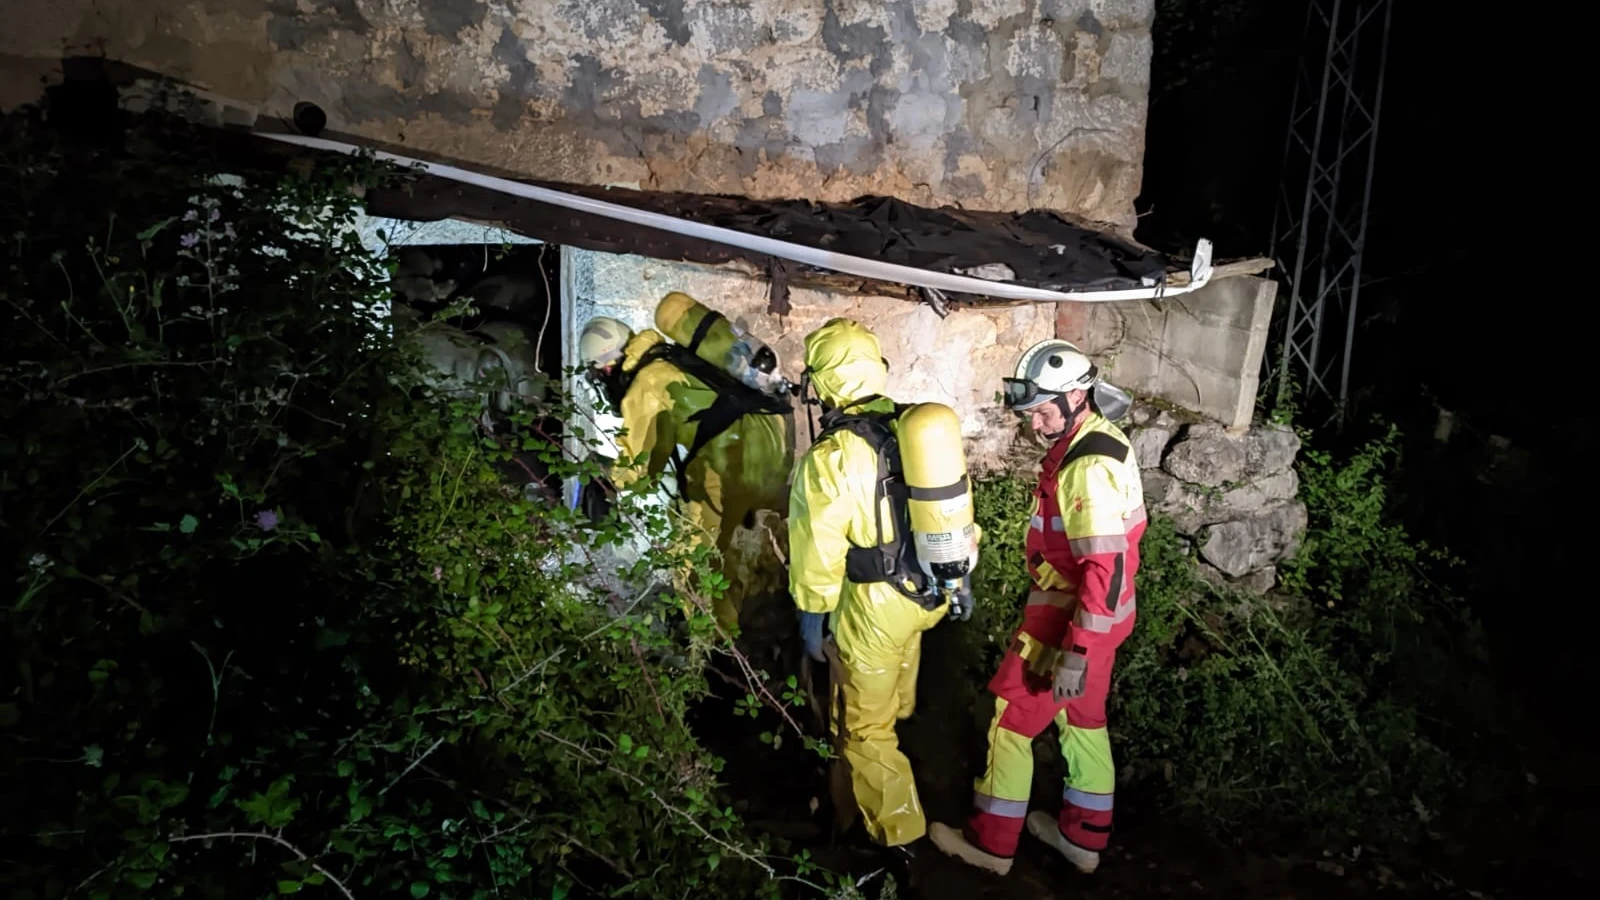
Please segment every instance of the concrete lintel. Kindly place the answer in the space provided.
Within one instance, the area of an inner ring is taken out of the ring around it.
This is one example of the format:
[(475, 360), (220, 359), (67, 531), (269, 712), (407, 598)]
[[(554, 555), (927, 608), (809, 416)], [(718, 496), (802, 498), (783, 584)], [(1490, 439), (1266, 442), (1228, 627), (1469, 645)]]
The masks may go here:
[(1100, 364), (1111, 381), (1137, 393), (1157, 397), (1213, 419), (1234, 431), (1248, 430), (1252, 423), (1277, 283), (1254, 275), (1236, 275), (1214, 281), (1193, 294), (1162, 301), (1102, 304), (1061, 304), (1057, 318), (1057, 336), (1073, 341)]

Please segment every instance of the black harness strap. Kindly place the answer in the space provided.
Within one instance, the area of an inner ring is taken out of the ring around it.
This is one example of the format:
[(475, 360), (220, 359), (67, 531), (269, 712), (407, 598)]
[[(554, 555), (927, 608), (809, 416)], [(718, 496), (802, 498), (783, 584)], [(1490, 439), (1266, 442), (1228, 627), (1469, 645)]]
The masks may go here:
[(697, 325), (686, 348), (691, 355), (696, 354), (700, 345), (716, 322), (725, 318), (721, 313), (713, 310), (708, 312)]
[(1084, 436), (1077, 444), (1070, 449), (1063, 459), (1062, 466), (1068, 465), (1077, 460), (1088, 456), (1095, 455), (1110, 457), (1120, 463), (1126, 460), (1129, 450), (1129, 446), (1108, 433), (1094, 432)]
[[(879, 542), (871, 547), (849, 547), (846, 557), (846, 579), (857, 584), (888, 583), (900, 593), (929, 610), (937, 609), (945, 600), (929, 588), (929, 581), (916, 559), (911, 529), (908, 501), (914, 491), (904, 483), (898, 441), (891, 425), (907, 407), (897, 403), (892, 412), (851, 413), (836, 409), (825, 414), (822, 421), (824, 429), (818, 441), (839, 430), (849, 431), (868, 443), (877, 456), (877, 475), (873, 499), (874, 528)], [(894, 529), (894, 536), (886, 541), (882, 509), (884, 500), (888, 501)], [(951, 489), (943, 488), (916, 494), (920, 500), (926, 494), (943, 495)], [(856, 402), (856, 407), (879, 398), (873, 395)]]
[[(701, 358), (687, 348), (668, 343), (660, 343), (648, 349), (619, 383), (619, 391), (615, 403), (620, 409), (620, 398), (626, 395), (638, 373), (653, 362), (665, 360), (702, 383), (716, 395), (710, 406), (691, 415), (687, 420), (696, 424), (694, 440), (682, 457), (674, 451), (671, 460), (681, 491), (688, 467), (703, 448), (730, 428), (744, 415), (782, 415), (793, 410), (788, 398), (773, 397), (750, 388)], [(697, 345), (704, 337), (714, 316), (720, 317), (720, 313), (712, 312), (703, 319), (690, 345)]]

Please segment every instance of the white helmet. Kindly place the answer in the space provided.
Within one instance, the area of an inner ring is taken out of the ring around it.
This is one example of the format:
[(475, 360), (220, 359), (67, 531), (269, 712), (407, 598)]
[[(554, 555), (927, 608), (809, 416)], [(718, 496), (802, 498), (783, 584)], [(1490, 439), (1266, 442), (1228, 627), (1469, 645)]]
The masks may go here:
[(1025, 411), (1074, 390), (1090, 390), (1098, 379), (1098, 369), (1089, 358), (1068, 341), (1057, 339), (1047, 339), (1036, 344), (1025, 352), (1018, 363), (1013, 378), (1005, 379), (1005, 402), (1007, 407), (1018, 412)]
[(1019, 361), (1013, 378), (1004, 379), (1004, 399), (1006, 407), (1020, 413), (1079, 389), (1087, 392), (1097, 410), (1112, 420), (1120, 419), (1130, 406), (1132, 398), (1125, 392), (1102, 380), (1097, 366), (1072, 343), (1059, 339), (1046, 339), (1027, 349)]
[(621, 359), (626, 344), (633, 335), (631, 328), (617, 319), (606, 317), (594, 317), (584, 325), (579, 340), (579, 358), (585, 366), (603, 368)]

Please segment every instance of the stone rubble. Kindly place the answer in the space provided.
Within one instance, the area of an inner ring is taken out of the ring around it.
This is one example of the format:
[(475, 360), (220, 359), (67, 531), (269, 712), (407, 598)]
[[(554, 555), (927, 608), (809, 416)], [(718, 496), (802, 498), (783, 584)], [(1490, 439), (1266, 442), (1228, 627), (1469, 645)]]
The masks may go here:
[(1276, 584), (1276, 564), (1295, 554), (1307, 525), (1306, 506), (1298, 499), (1299, 481), (1293, 465), (1301, 444), (1293, 429), (1269, 423), (1253, 425), (1245, 434), (1229, 434), (1220, 424), (1182, 421), (1171, 412), (1141, 401), (1130, 411), (1128, 434), (1141, 469), (1147, 509), (1170, 519), (1180, 533), (1191, 541), (1198, 554), (1202, 576), (1215, 583), (1261, 595)]

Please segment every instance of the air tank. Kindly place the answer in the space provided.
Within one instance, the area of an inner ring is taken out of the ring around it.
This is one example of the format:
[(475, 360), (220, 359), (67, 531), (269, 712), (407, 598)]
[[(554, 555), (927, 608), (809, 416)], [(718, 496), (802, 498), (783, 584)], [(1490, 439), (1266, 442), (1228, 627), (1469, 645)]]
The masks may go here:
[(909, 491), (909, 519), (916, 555), (924, 573), (946, 587), (970, 574), (976, 527), (968, 480), (959, 416), (947, 405), (930, 402), (910, 406), (898, 420), (898, 440), (904, 481)]
[[(655, 315), (656, 328), (681, 347), (692, 348), (696, 355), (752, 389), (774, 396), (788, 391), (789, 384), (781, 375), (775, 353), (760, 340), (742, 330), (730, 320), (682, 292), (673, 292), (666, 295), (658, 305)], [(701, 332), (700, 341), (695, 342), (696, 334)]]

